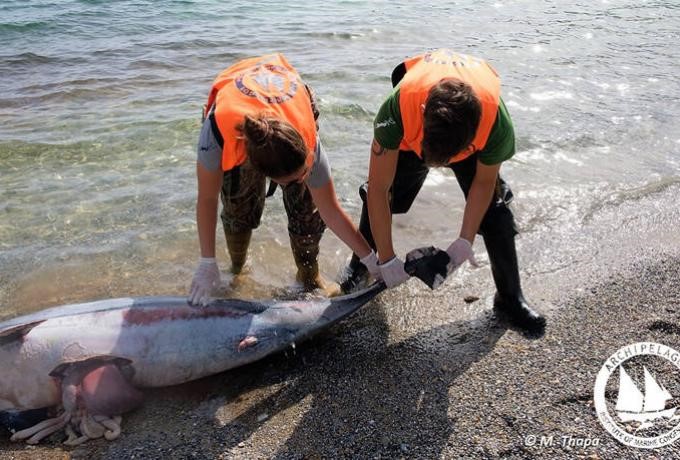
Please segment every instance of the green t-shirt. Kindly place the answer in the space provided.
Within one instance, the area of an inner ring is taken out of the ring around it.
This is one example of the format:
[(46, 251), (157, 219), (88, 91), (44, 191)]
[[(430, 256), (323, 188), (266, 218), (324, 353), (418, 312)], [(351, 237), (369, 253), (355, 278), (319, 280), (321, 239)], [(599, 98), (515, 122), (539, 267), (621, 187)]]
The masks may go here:
[[(502, 99), (500, 99), (498, 114), (484, 149), (478, 152), (478, 158), (484, 165), (492, 165), (500, 163), (512, 157), (515, 152), (515, 141), (513, 125), (509, 114)], [(381, 106), (374, 120), (374, 137), (383, 148), (390, 149), (398, 149), (404, 134), (399, 102), (400, 87), (397, 86)]]

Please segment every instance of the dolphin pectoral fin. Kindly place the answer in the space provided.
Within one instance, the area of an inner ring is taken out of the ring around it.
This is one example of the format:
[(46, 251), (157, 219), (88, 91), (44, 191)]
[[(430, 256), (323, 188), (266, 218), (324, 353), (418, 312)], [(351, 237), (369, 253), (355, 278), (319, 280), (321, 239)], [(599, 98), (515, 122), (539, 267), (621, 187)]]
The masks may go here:
[(43, 320), (38, 320), (36, 321), (19, 325), (5, 329), (0, 331), (0, 345), (4, 345), (23, 338), (27, 334), (35, 327), (45, 321)]
[(135, 371), (131, 368), (132, 360), (116, 356), (108, 355), (95, 355), (83, 360), (64, 362), (55, 367), (49, 374), (50, 376), (62, 379), (68, 374), (72, 374), (77, 371), (82, 375), (86, 374), (91, 370), (109, 364), (114, 364), (125, 372), (127, 378), (130, 379)]

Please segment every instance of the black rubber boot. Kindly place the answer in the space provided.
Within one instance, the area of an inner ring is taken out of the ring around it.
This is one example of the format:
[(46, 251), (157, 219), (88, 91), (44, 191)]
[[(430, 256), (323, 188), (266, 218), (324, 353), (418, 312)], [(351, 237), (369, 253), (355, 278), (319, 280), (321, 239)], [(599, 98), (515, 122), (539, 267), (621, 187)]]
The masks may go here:
[(346, 294), (356, 291), (367, 285), (369, 274), (367, 269), (364, 264), (360, 262), (359, 258), (354, 253), (349, 264), (345, 267), (340, 286), (343, 293)]
[(495, 232), (488, 232), (483, 235), (491, 266), (492, 273), (497, 289), (494, 300), (494, 307), (499, 314), (507, 319), (511, 325), (533, 335), (542, 335), (545, 329), (546, 321), (544, 317), (532, 309), (524, 297), (521, 288), (515, 244), (514, 240), (515, 234), (512, 226), (499, 226)]

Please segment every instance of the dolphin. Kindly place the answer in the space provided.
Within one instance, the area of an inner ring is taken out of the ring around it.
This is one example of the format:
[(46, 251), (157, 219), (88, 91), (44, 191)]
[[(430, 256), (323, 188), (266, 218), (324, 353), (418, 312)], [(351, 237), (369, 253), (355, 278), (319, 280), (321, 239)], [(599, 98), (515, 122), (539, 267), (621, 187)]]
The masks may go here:
[(204, 307), (190, 306), (186, 298), (169, 297), (120, 298), (58, 307), (0, 322), (0, 410), (12, 413), (62, 406), (62, 414), (15, 433), (11, 438), (36, 443), (53, 432), (67, 427), (70, 444), (83, 442), (97, 434), (113, 438), (120, 432), (120, 416), (142, 403), (139, 389), (175, 385), (224, 371), (253, 362), (308, 338), (350, 315), (385, 289), (383, 282), (378, 282), (364, 290), (340, 297), (285, 301), (255, 301), (235, 299), (216, 299)]
[[(221, 372), (253, 362), (308, 338), (347, 317), (381, 293), (387, 287), (381, 280), (362, 290), (340, 297), (282, 301), (270, 300), (215, 299), (205, 307), (191, 306), (184, 297), (150, 297), (113, 299), (55, 307), (0, 323), (0, 418), (14, 433), (10, 439), (34, 444), (63, 428), (68, 436), (65, 445), (76, 445), (93, 438), (104, 437), (111, 440), (119, 436), (122, 415), (142, 404), (142, 394), (139, 389), (175, 385)], [(432, 287), (445, 279), (448, 258), (443, 251), (430, 247), (412, 251), (407, 256), (405, 270)], [(48, 410), (59, 410), (58, 416), (45, 418)]]

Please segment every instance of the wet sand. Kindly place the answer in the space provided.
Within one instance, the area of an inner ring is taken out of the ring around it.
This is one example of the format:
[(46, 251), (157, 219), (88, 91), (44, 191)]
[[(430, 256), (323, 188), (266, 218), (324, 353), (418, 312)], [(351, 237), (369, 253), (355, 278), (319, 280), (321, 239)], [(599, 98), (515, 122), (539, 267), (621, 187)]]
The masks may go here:
[[(639, 341), (653, 341), (680, 349), (680, 244), (674, 227), (680, 220), (672, 188), (646, 198), (599, 209), (583, 221), (580, 233), (527, 232), (518, 242), (521, 254), (531, 254), (533, 265), (523, 267), (524, 287), (530, 300), (548, 315), (549, 324), (545, 337), (530, 340), (497, 320), (491, 308), (493, 289), (487, 262), (479, 270), (462, 270), (441, 289), (430, 291), (416, 280), (380, 296), (348, 320), (308, 342), (254, 364), (177, 387), (146, 391), (145, 406), (125, 417), (123, 436), (114, 442), (95, 440), (73, 450), (61, 447), (58, 436), (35, 448), (9, 443), (5, 435), (0, 441), (0, 458), (24, 459), (93, 458), (238, 458), (551, 458), (619, 459), (624, 458), (680, 458), (680, 443), (656, 451), (638, 450), (620, 444), (602, 428), (592, 403), (595, 378), (604, 361), (618, 348)], [(662, 368), (654, 374), (679, 401), (680, 385), (677, 370)], [(532, 438), (553, 440), (552, 446), (529, 445)], [(598, 446), (579, 447), (576, 440), (598, 440)], [(556, 250), (539, 255), (550, 241)], [(476, 302), (465, 303), (467, 296), (480, 297)]]

